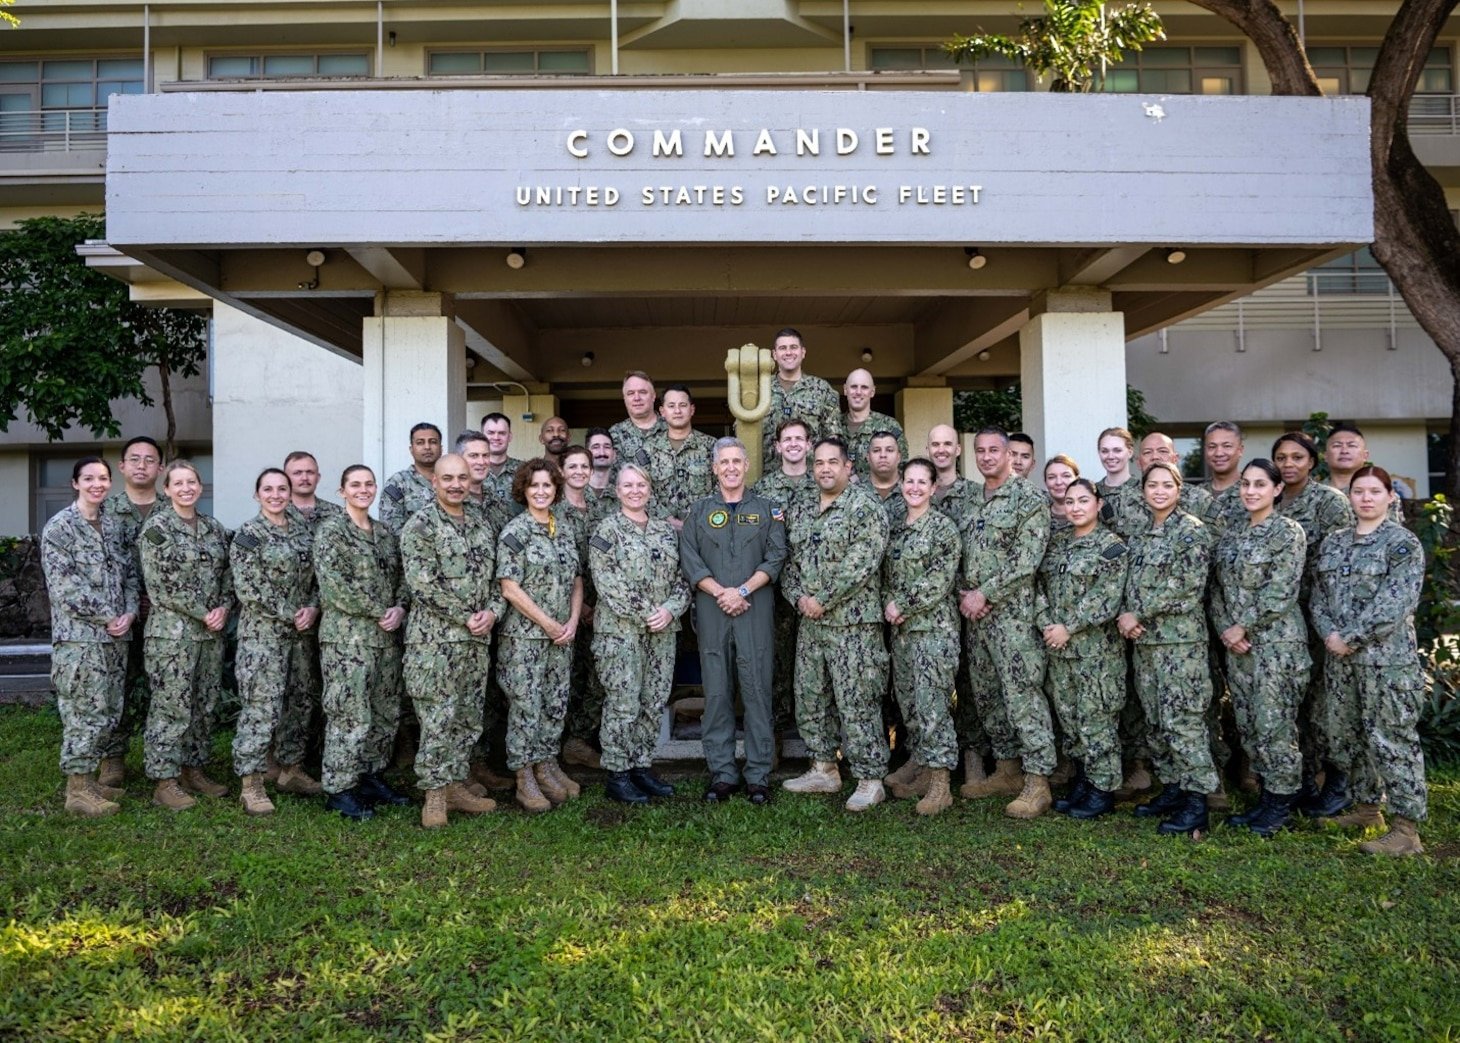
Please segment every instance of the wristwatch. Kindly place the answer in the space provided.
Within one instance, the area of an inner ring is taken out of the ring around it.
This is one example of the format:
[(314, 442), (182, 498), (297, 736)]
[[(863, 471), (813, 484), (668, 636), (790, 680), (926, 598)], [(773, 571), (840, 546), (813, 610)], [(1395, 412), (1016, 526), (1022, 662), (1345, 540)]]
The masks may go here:
[(740, 596), (745, 599), (749, 599), (751, 592), (745, 584), (738, 587), (737, 591)]

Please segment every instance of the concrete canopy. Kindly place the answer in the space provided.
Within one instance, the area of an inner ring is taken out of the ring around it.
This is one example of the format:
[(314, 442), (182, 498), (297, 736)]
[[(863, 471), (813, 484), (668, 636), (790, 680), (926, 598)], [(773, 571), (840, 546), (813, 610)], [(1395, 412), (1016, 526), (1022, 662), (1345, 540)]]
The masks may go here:
[[(572, 390), (616, 385), (624, 368), (647, 368), (677, 380), (721, 381), (724, 350), (793, 323), (817, 341), (819, 370), (845, 373), (870, 348), (879, 379), (947, 378), (968, 383), (1019, 372), (1017, 337), (1045, 293), (1083, 287), (1104, 292), (1134, 338), (1349, 251), (1372, 238), (1367, 99), (800, 91), (519, 90), (169, 93), (113, 99), (107, 181), (108, 240), (113, 248), (163, 274), (346, 356), (361, 355), (362, 325), (386, 290), (447, 294), (482, 373)], [(507, 251), (526, 248), (525, 265), (508, 267)], [(970, 267), (975, 247), (988, 263)]]

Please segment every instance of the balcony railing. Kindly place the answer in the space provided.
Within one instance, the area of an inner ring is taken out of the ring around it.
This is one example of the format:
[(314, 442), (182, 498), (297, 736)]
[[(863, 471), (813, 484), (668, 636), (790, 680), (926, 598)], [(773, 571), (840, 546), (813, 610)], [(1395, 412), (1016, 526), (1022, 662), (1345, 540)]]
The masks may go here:
[(1411, 134), (1422, 135), (1460, 135), (1460, 96), (1448, 95), (1417, 95), (1412, 98), (1409, 110), (1408, 128)]
[(84, 109), (11, 111), (0, 112), (0, 152), (66, 152), (106, 148), (107, 109), (102, 107)]

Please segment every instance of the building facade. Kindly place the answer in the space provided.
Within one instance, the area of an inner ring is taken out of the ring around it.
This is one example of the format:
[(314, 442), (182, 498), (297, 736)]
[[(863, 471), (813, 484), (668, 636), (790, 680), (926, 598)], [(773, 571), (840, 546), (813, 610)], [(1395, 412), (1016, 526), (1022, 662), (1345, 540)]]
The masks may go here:
[[(285, 293), (217, 302), (184, 279), (98, 245), (89, 260), (129, 280), (134, 299), (207, 308), (213, 317), (208, 371), (181, 388), (179, 440), (217, 475), (213, 506), (232, 525), (253, 511), (247, 488), (258, 468), (299, 447), (314, 450), (327, 477), (368, 454), (370, 423), (382, 429), (381, 466), (403, 455), (407, 415), (455, 427), (500, 407), (517, 421), (515, 455), (533, 447), (537, 422), (558, 411), (578, 430), (621, 417), (617, 381), (627, 367), (690, 382), (701, 396), (699, 423), (714, 431), (728, 422), (721, 365), (725, 347), (768, 340), (781, 325), (801, 327), (812, 350), (806, 367), (834, 383), (863, 363), (877, 376), (884, 412), (899, 411), (914, 431), (951, 415), (952, 392), (1019, 379), (1043, 374), (1049, 390), (1072, 375), (1054, 365), (1031, 368), (1028, 330), (1050, 309), (1041, 292), (1068, 285), (1111, 295), (1124, 318), (1120, 370), (1172, 433), (1190, 435), (1218, 416), (1243, 421), (1254, 456), (1272, 435), (1318, 411), (1362, 423), (1376, 457), (1428, 493), (1430, 447), (1448, 432), (1450, 373), (1365, 250), (1345, 250), (1307, 271), (1227, 273), (1234, 256), (1196, 244), (1178, 269), (1154, 242), (1083, 253), (1077, 237), (1058, 250), (980, 251), (990, 264), (973, 270), (975, 239), (956, 249), (963, 277), (987, 278), (974, 290), (945, 281), (947, 242), (873, 253), (821, 243), (744, 253), (743, 268), (694, 274), (687, 243), (574, 254), (581, 267), (553, 272), (527, 242), (527, 272), (540, 280), (515, 294), (498, 250), (487, 277), (473, 270), (486, 254), (432, 254), (399, 233), (392, 249), (356, 245), (345, 260), (360, 279), (345, 280), (334, 249), (326, 266), (307, 265), (304, 250), (257, 256), (303, 299), (343, 278), (331, 300), (292, 312)], [(467, 96), (531, 92), (547, 126), (567, 91), (682, 91), (712, 111), (734, 112), (771, 92), (1036, 92), (1041, 86), (1027, 71), (993, 60), (966, 71), (949, 66), (937, 45), (956, 31), (1011, 31), (1024, 12), (1014, 3), (873, 2), (489, 4), (159, 2), (95, 6), (54, 0), (20, 10), (21, 28), (0, 33), (0, 228), (30, 216), (97, 211), (105, 205), (109, 99), (116, 95), (173, 94), (258, 100), (303, 92), (342, 98), (317, 110), (342, 124), (359, 118), (344, 98), (388, 89), (439, 99), (445, 113)], [(1170, 37), (1108, 72), (1106, 92), (1166, 97), (1267, 94), (1268, 82), (1255, 50), (1225, 23), (1184, 2), (1157, 3)], [(20, 424), (0, 438), (0, 472), (13, 495), (0, 508), (0, 532), (33, 531), (68, 495), (69, 461), (98, 444), (82, 431), (56, 445)], [(1309, 3), (1302, 26), (1315, 71), (1332, 94), (1360, 92), (1396, 3)], [(1460, 124), (1455, 77), (1460, 24), (1449, 27), (1427, 63), (1410, 120), (1417, 151), (1460, 208)], [(442, 329), (450, 347), (422, 358), (391, 351), (372, 369), (365, 340), (371, 311), (385, 328)], [(394, 357), (406, 368), (439, 367), (438, 395), (375, 394)], [(124, 431), (155, 434), (152, 417), (119, 404)], [(1040, 452), (1071, 451), (1094, 466), (1093, 446), (1044, 445)], [(298, 127), (301, 152), (331, 126)], [(267, 279), (231, 265), (227, 286)], [(428, 297), (438, 283), (455, 287), (449, 309)], [(362, 299), (372, 279), (389, 301)], [(1055, 407), (1064, 416), (1079, 409), (1078, 395)], [(1122, 193), (1119, 206), (1139, 206), (1139, 193)], [(1189, 198), (1189, 208), (1216, 207), (1215, 199)], [(1053, 416), (1029, 426), (1060, 432)], [(582, 141), (606, 152), (625, 142)], [(1109, 384), (1114, 365), (1095, 368)]]

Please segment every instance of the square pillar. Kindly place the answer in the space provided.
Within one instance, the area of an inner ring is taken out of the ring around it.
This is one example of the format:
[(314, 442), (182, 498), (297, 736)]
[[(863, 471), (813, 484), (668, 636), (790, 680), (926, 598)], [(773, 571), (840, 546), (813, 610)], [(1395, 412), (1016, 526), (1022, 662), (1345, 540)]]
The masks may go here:
[(946, 385), (946, 381), (939, 378), (936, 386), (908, 386), (895, 394), (895, 407), (896, 419), (902, 424), (911, 456), (925, 456), (929, 431), (937, 425), (954, 425), (953, 390)]
[(363, 320), (364, 404), (363, 462), (374, 469), (380, 484), (391, 474), (410, 465), (409, 430), (418, 422), (431, 422), (442, 429), (444, 451), (464, 425), (466, 404), (465, 335), (453, 318), (449, 294), (389, 290), (376, 295), (375, 315)]
[(1020, 330), (1021, 376), (1024, 430), (1035, 439), (1037, 467), (1054, 454), (1066, 453), (1079, 463), (1082, 476), (1103, 478), (1097, 450), (1098, 433), (1106, 427), (1127, 425), (1125, 332), (1122, 314), (1111, 310), (1110, 294), (1099, 291), (1060, 291), (1039, 296), (1031, 309), (1034, 318)]

